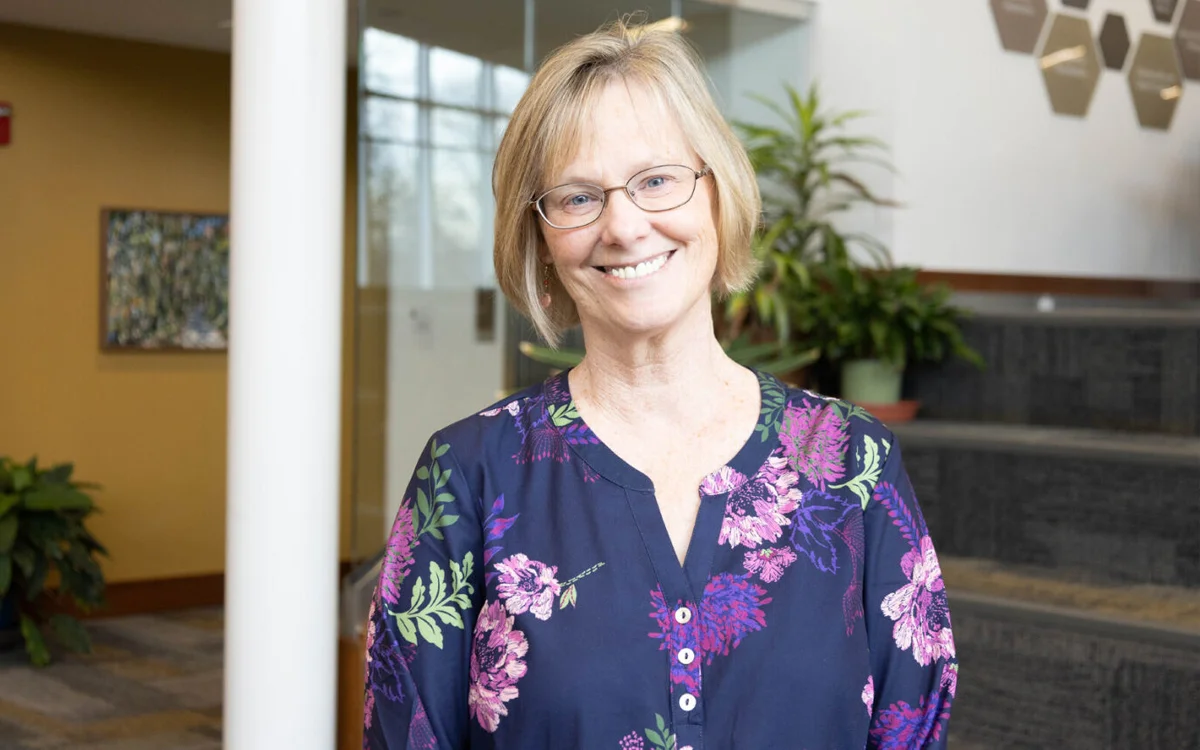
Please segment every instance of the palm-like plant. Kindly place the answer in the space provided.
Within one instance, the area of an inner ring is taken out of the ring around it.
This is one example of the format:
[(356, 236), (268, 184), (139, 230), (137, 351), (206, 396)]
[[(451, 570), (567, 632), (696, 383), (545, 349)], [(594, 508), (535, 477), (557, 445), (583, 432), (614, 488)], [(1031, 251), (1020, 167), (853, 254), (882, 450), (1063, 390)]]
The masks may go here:
[(747, 331), (759, 338), (770, 336), (784, 343), (794, 339), (795, 300), (812, 284), (810, 269), (819, 265), (830, 269), (852, 266), (860, 256), (881, 266), (890, 263), (890, 253), (881, 242), (863, 233), (843, 233), (834, 225), (834, 216), (861, 204), (892, 206), (897, 204), (878, 195), (847, 170), (853, 164), (871, 164), (891, 170), (891, 165), (881, 154), (887, 146), (876, 138), (847, 134), (847, 125), (865, 116), (860, 110), (829, 114), (823, 110), (817, 84), (813, 84), (806, 95), (787, 85), (787, 107), (781, 106), (767, 97), (753, 96), (783, 121), (779, 128), (739, 121), (733, 124), (743, 137), (752, 164), (760, 180), (764, 206), (764, 229), (756, 238), (753, 248), (761, 268), (759, 280), (750, 289), (730, 296), (725, 305), (729, 336), (738, 337)]

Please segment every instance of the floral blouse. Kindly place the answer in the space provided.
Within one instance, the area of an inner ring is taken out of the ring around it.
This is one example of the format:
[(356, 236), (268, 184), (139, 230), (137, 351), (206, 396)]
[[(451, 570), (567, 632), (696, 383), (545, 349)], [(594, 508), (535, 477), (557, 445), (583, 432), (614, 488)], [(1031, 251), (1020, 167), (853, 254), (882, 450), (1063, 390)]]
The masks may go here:
[(756, 430), (733, 459), (702, 481), (701, 502), (684, 565), (679, 564), (648, 478), (608, 449), (579, 418), (565, 372), (435, 434), (427, 444), (391, 531), (368, 625), (364, 748), (376, 750), (441, 748), (627, 750), (761, 750), (943, 747), (959, 669), (939, 563), (892, 434), (860, 407), (789, 388), (760, 372), (762, 410)]

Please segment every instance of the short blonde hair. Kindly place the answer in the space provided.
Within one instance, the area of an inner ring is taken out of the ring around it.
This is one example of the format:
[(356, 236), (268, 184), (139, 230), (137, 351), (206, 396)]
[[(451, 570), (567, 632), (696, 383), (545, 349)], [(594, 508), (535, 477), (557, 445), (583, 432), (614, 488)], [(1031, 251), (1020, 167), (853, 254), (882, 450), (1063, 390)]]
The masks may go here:
[(543, 240), (538, 217), (530, 202), (545, 187), (547, 176), (559, 172), (575, 155), (594, 102), (610, 81), (632, 81), (643, 85), (676, 115), (692, 150), (712, 169), (716, 197), (718, 256), (712, 290), (723, 296), (746, 288), (756, 277), (757, 265), (750, 243), (760, 221), (761, 201), (754, 171), (743, 147), (719, 111), (709, 91), (699, 55), (681, 35), (620, 20), (560, 47), (543, 62), (517, 105), (500, 144), (493, 169), (493, 189), (496, 199), (494, 263), (499, 286), (516, 309), (528, 317), (546, 342), (557, 347), (564, 331), (579, 323), (577, 308), (551, 273), (551, 306), (544, 310), (539, 303), (543, 281), (538, 252)]

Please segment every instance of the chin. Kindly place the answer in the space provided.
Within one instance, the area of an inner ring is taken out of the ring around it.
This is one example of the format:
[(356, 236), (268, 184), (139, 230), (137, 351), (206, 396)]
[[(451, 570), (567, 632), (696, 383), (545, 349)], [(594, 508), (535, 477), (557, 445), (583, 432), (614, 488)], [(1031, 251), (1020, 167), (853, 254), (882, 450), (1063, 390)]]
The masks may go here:
[(605, 321), (606, 326), (632, 336), (651, 336), (668, 332), (684, 324), (695, 307), (686, 305), (682, 300), (665, 300), (659, 299), (651, 306), (640, 306), (636, 309), (611, 311)]

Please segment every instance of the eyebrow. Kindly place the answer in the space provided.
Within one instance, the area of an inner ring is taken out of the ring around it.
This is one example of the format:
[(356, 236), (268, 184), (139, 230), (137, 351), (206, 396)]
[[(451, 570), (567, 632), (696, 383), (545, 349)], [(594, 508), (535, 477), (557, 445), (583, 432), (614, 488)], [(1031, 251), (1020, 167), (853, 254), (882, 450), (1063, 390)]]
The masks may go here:
[[(638, 173), (654, 167), (670, 165), (686, 165), (681, 161), (672, 161), (663, 157), (656, 157), (648, 160), (644, 159), (635, 162), (633, 170), (629, 172), (626, 181)], [(564, 181), (553, 183), (547, 189), (570, 184), (586, 184), (604, 187), (599, 180), (585, 178), (569, 174), (561, 179)]]

